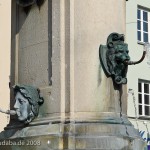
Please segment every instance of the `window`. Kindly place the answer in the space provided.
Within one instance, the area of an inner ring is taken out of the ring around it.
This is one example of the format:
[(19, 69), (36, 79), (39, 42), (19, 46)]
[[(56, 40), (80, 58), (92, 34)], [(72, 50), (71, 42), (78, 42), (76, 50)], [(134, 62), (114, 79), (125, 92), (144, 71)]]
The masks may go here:
[(137, 36), (138, 42), (145, 42), (143, 43), (148, 42), (150, 41), (149, 32), (149, 18), (150, 14), (149, 16), (149, 11), (143, 10), (145, 9), (138, 8), (137, 13)]
[(142, 116), (150, 116), (150, 82), (140, 81), (139, 80), (138, 87), (138, 97), (139, 111), (139, 115)]

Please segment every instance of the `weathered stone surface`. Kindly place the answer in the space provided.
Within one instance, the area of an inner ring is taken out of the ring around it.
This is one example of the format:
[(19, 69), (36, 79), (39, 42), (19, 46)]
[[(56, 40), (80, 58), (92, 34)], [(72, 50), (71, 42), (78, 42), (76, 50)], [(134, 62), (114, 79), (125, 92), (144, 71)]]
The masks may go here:
[[(29, 149), (46, 150), (50, 149), (63, 150), (63, 149), (70, 150), (78, 149), (79, 150), (107, 150), (143, 150), (143, 142), (138, 133), (129, 122), (126, 116), (127, 97), (126, 86), (116, 87), (113, 84), (112, 79), (107, 77), (102, 69), (99, 59), (99, 45), (104, 44), (109, 34), (113, 32), (125, 33), (125, 0), (109, 0), (105, 1), (95, 0), (54, 0), (50, 1), (46, 0), (40, 11), (34, 5), (27, 16), (20, 9), (19, 12), (24, 17), (20, 17), (18, 35), (18, 51), (19, 55), (18, 70), (18, 82), (30, 84), (40, 87), (42, 95), (45, 99), (45, 103), (41, 109), (39, 117), (32, 122), (29, 126), (22, 129), (14, 125), (15, 129), (7, 130), (6, 132), (12, 131), (12, 135), (8, 139), (15, 140), (19, 139), (28, 140), (40, 139), (41, 143), (41, 146), (26, 147), (12, 146), (12, 150), (24, 150)], [(49, 78), (47, 70), (49, 61), (52, 63), (52, 86), (49, 88)], [(48, 35), (48, 30), (51, 35), (51, 46), (52, 60), (48, 57), (49, 39), (47, 39)], [(48, 20), (50, 16), (49, 24), (47, 24)], [(3, 134), (1, 134), (1, 139), (3, 138)], [(47, 29), (51, 28), (51, 32)]]
[[(4, 139), (7, 141), (11, 141), (15, 143), (15, 142), (20, 141), (25, 144), (13, 146), (11, 150), (15, 149), (20, 150), (28, 150), (32, 149), (41, 150), (46, 150), (50, 149), (57, 150), (75, 150), (73, 149), (80, 150), (96, 150), (94, 149), (101, 150), (99, 149), (106, 150), (142, 150), (143, 148), (143, 142), (140, 138), (136, 138), (138, 137), (138, 131), (133, 130), (133, 126), (116, 125), (108, 124), (101, 123), (103, 124), (95, 123), (96, 124), (88, 123), (71, 123), (67, 124), (59, 123), (60, 124), (55, 124), (43, 125), (35, 127), (27, 127), (21, 130), (19, 130), (12, 136), (8, 139)], [(4, 149), (9, 147), (7, 146), (1, 146), (1, 150), (6, 150)], [(127, 127), (129, 133), (126, 132)], [(1, 140), (0, 143), (4, 141), (5, 140)], [(27, 143), (31, 143), (28, 146)]]
[(19, 75), (18, 81), (23, 84), (32, 85), (39, 87), (49, 86), (48, 85), (48, 50), (48, 43), (47, 41), (36, 45), (34, 45), (31, 47), (25, 48), (20, 50), (19, 53), (19, 74), (23, 74), (21, 75)]
[(32, 8), (27, 15), (20, 7), (18, 15), (19, 19), (17, 20), (19, 25), (18, 42), (18, 82), (22, 84), (28, 84), (33, 85), (38, 87), (43, 86), (49, 86), (48, 67), (48, 20), (48, 1), (46, 1), (43, 5), (39, 11), (39, 9), (36, 5), (32, 6)]

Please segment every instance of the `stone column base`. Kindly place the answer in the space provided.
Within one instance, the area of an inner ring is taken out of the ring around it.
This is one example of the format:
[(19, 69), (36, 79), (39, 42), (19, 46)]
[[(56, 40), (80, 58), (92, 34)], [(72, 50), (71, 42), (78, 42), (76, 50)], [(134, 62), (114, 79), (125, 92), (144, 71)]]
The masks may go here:
[(115, 124), (96, 123), (72, 122), (70, 123), (62, 123), (42, 125), (36, 126), (32, 126), (21, 129), (15, 132), (15, 134), (8, 138), (8, 135), (14, 132), (14, 129), (8, 130), (5, 131), (0, 134), (1, 138), (0, 143), (0, 150), (144, 150), (144, 146), (145, 144), (144, 142), (139, 135), (138, 131), (134, 129), (133, 125)]

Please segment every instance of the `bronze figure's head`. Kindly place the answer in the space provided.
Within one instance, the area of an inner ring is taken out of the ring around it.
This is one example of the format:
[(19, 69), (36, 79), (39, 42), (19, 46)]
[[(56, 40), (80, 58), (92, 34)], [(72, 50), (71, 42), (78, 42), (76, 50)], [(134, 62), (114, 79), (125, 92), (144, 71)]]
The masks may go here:
[(24, 122), (26, 124), (30, 123), (34, 118), (38, 116), (39, 110), (39, 106), (43, 104), (44, 100), (43, 99), (40, 95), (40, 93), (38, 89), (34, 87), (25, 85), (16, 85), (12, 88), (14, 88), (15, 97), (15, 101), (14, 108), (15, 110), (19, 121)]

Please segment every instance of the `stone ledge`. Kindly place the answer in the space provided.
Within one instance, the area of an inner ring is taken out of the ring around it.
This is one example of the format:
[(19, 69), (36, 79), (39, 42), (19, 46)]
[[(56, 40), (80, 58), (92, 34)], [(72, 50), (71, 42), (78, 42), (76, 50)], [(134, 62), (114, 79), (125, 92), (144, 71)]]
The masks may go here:
[[(70, 123), (66, 123), (68, 124), (62, 123), (53, 124), (34, 126), (26, 127), (22, 129), (18, 130), (13, 133), (13, 130), (7, 130), (0, 134), (0, 142), (4, 141), (5, 140), (15, 141), (20, 140), (26, 141), (31, 140), (41, 140), (41, 146), (37, 148), (37, 145), (32, 146), (38, 150), (47, 150), (46, 147), (48, 145), (49, 149), (58, 150), (66, 149), (70, 150), (77, 149), (86, 150), (90, 149), (91, 150), (99, 149), (106, 150), (104, 149), (111, 150), (142, 150), (142, 146), (144, 145), (144, 142), (139, 135), (138, 131), (133, 128), (133, 126), (129, 126), (121, 124), (116, 124), (94, 123), (77, 123), (74, 122)], [(22, 146), (19, 149), (17, 145), (15, 146), (15, 150), (26, 150), (26, 149), (30, 150), (30, 146)], [(11, 132), (14, 134), (9, 137), (5, 138), (7, 137), (4, 135), (11, 133)], [(46, 145), (49, 140), (50, 144)], [(2, 147), (1, 150), (3, 150)]]

